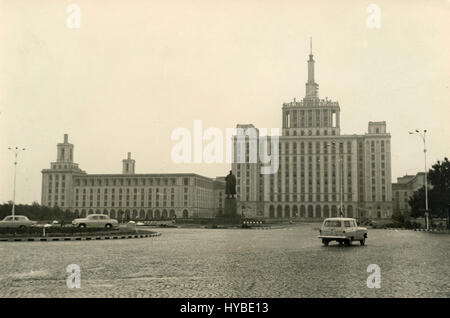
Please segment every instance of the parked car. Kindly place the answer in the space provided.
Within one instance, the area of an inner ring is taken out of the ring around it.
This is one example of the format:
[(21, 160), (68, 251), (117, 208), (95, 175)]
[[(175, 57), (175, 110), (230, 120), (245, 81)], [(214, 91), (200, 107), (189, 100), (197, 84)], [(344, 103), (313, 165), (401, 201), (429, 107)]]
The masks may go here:
[(348, 247), (351, 245), (353, 241), (359, 241), (361, 245), (365, 245), (365, 241), (368, 236), (367, 228), (358, 226), (354, 218), (348, 218), (338, 217), (336, 218), (329, 218), (325, 219), (320, 230), (320, 235), (318, 236), (322, 241), (322, 243), (326, 246), (332, 241), (336, 241), (341, 244), (345, 243)]
[(108, 228), (118, 227), (119, 225), (118, 221), (114, 219), (111, 219), (109, 216), (101, 214), (92, 214), (90, 215), (89, 215), (85, 218), (79, 218), (75, 219), (72, 221), (72, 225), (78, 227), (83, 228), (87, 227), (92, 228), (105, 228), (110, 229)]
[(9, 215), (11, 216), (7, 216), (2, 220), (0, 222), (0, 227), (15, 228), (21, 228), (30, 227), (36, 224), (38, 222), (29, 220), (28, 217), (20, 215), (14, 215), (16, 216)]

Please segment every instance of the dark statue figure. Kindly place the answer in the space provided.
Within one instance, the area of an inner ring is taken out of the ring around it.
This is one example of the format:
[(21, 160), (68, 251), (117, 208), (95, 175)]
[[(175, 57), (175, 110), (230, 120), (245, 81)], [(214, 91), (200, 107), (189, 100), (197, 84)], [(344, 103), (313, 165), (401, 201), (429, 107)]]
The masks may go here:
[(226, 183), (226, 187), (225, 192), (227, 196), (227, 198), (230, 198), (230, 194), (232, 199), (233, 198), (236, 193), (236, 178), (234, 174), (233, 176), (231, 169), (228, 175), (227, 175), (225, 179)]

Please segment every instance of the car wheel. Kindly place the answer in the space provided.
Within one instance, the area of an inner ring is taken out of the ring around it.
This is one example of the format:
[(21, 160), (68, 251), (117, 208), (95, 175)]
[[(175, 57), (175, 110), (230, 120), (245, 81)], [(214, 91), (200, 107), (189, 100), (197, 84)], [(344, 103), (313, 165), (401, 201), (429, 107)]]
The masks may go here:
[(351, 245), (351, 241), (352, 240), (349, 239), (345, 240), (345, 244), (346, 246), (350, 246)]
[(86, 228), (86, 225), (84, 224), (79, 224), (79, 226), (77, 227), (82, 228)]
[(322, 239), (322, 243), (326, 246), (328, 246), (329, 242), (328, 240), (324, 239)]
[(106, 224), (105, 227), (107, 229), (109, 229), (113, 226), (110, 224)]
[(22, 230), (26, 228), (26, 226), (24, 225), (20, 225), (19, 228), (20, 229)]
[(365, 245), (365, 238), (361, 240), (360, 241), (360, 245), (363, 246)]

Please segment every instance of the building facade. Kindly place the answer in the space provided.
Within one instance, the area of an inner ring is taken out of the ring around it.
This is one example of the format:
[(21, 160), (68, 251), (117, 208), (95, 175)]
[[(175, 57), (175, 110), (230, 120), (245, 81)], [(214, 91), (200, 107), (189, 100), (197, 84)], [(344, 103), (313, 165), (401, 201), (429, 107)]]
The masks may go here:
[[(397, 177), (397, 182), (392, 184), (393, 202), (393, 212), (399, 214), (409, 215), (411, 208), (409, 204), (409, 199), (413, 194), (414, 192), (418, 190), (424, 186), (425, 178), (425, 172), (420, 172), (415, 175), (406, 175), (402, 177)], [(427, 186), (431, 187), (430, 182)]]
[(74, 145), (68, 142), (68, 135), (64, 134), (64, 143), (57, 143), (57, 160), (51, 163), (50, 168), (42, 170), (42, 188), (41, 203), (45, 206), (57, 206), (62, 209), (71, 211), (81, 216), (94, 213), (102, 213), (121, 220), (184, 218), (211, 218), (222, 212), (225, 188), (225, 181), (221, 177), (214, 179), (190, 173), (150, 174), (135, 174), (135, 160), (131, 158), (131, 152), (122, 162), (122, 174), (88, 174), (79, 168), (78, 164), (73, 162), (74, 150)]
[[(253, 161), (249, 160), (252, 146), (256, 147), (259, 155), (259, 131), (252, 125), (236, 125), (243, 131), (245, 140), (245, 161), (239, 161), (240, 150), (244, 148), (237, 144), (238, 136), (234, 136), (234, 159), (232, 169), (237, 178), (237, 195), (240, 213), (250, 217), (289, 218), (325, 218), (342, 214), (349, 217), (388, 218), (392, 215), (391, 164), (391, 137), (386, 128), (386, 122), (369, 122), (367, 132), (363, 134), (342, 135), (340, 129), (341, 125), (340, 106), (338, 102), (327, 99), (320, 99), (318, 95), (318, 86), (314, 77), (314, 59), (311, 51), (308, 62), (308, 76), (305, 98), (282, 104), (282, 132), (276, 149), (272, 149), (269, 141), (266, 154), (277, 149), (279, 161), (279, 170), (275, 173), (261, 174), (262, 163), (260, 159)], [(257, 133), (246, 133), (251, 130)]]

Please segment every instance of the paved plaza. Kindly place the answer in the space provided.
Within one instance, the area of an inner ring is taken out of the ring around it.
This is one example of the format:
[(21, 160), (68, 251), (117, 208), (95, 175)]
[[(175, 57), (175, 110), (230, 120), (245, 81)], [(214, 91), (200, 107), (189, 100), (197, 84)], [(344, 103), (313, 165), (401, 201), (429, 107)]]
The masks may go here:
[[(239, 229), (207, 229), (169, 228), (157, 230), (163, 234), (159, 237), (113, 241), (53, 242), (5, 242), (0, 244), (0, 297), (450, 297), (450, 274), (448, 270), (448, 262), (450, 258), (450, 235), (402, 230), (370, 230), (366, 246), (361, 246), (355, 242), (351, 247), (338, 246), (335, 242), (324, 248), (317, 237), (319, 224), (296, 224), (267, 230)], [(81, 289), (69, 289), (66, 285), (66, 267), (70, 264), (78, 264), (81, 269)], [(367, 268), (369, 264), (378, 264), (381, 269), (381, 289), (368, 289), (366, 282), (369, 275)]]

